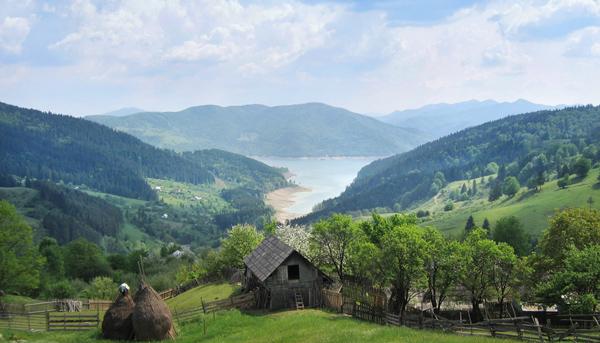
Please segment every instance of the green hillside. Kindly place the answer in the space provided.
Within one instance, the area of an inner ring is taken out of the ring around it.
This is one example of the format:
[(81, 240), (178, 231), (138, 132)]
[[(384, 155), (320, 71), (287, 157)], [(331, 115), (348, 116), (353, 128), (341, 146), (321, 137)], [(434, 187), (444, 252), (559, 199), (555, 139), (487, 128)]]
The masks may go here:
[(238, 185), (267, 191), (287, 184), (281, 171), (249, 158), (218, 150), (180, 154), (156, 148), (139, 140), (132, 136), (80, 118), (41, 112), (0, 103), (0, 174), (9, 174), (31, 178), (46, 179), (79, 185), (86, 185), (101, 192), (148, 200), (156, 200), (156, 195), (144, 178), (166, 179), (193, 184), (212, 184), (217, 176)]
[(451, 183), (441, 190), (436, 196), (414, 210), (429, 211), (431, 215), (425, 218), (421, 225), (426, 226), (433, 226), (445, 232), (453, 234), (461, 234), (468, 217), (473, 214), (476, 224), (480, 226), (486, 217), (493, 227), (498, 218), (509, 216), (516, 216), (527, 231), (535, 236), (539, 236), (548, 225), (548, 220), (558, 210), (566, 208), (589, 207), (587, 200), (591, 197), (594, 201), (591, 208), (600, 208), (600, 184), (597, 179), (600, 172), (600, 168), (592, 169), (588, 176), (582, 180), (571, 185), (564, 189), (559, 188), (556, 181), (549, 182), (542, 186), (540, 191), (531, 191), (524, 188), (512, 198), (504, 197), (495, 202), (488, 202), (489, 191), (480, 186), (481, 192), (477, 198), (464, 201), (454, 202), (454, 209), (450, 211), (444, 211), (444, 207), (450, 200), (448, 196), (453, 190), (459, 190), (463, 184), (471, 184), (472, 180), (462, 180)]
[[(243, 313), (235, 310), (218, 313), (215, 317), (207, 316), (207, 334), (203, 334), (203, 326), (200, 321), (181, 326), (177, 329), (178, 334), (177, 341), (182, 343), (209, 342), (316, 342), (328, 343), (365, 342), (377, 343), (382, 342), (404, 342), (408, 343), (427, 342), (464, 343), (494, 342), (498, 339), (462, 336), (431, 331), (410, 329), (405, 327), (390, 327), (357, 320), (346, 316), (315, 310), (291, 311), (268, 314), (258, 313)], [(13, 337), (26, 340), (31, 343), (53, 342), (58, 343), (76, 343), (109, 342), (113, 341), (98, 339), (98, 332), (94, 330), (89, 332), (69, 333), (62, 332), (50, 333), (28, 333), (3, 331), (3, 335), (7, 338)], [(502, 342), (512, 342), (510, 339)]]
[(446, 184), (459, 180), (486, 177), (498, 172), (499, 176), (496, 182), (500, 185), (506, 178), (513, 177), (522, 185), (561, 178), (568, 173), (575, 174), (580, 162), (589, 166), (600, 161), (600, 106), (582, 106), (557, 110), (549, 110), (517, 115), (494, 121), (453, 134), (423, 145), (406, 153), (375, 161), (362, 169), (355, 180), (341, 195), (320, 204), (317, 211), (295, 222), (309, 222), (335, 212), (349, 212), (380, 208), (397, 211), (410, 209), (435, 196)]
[(384, 156), (408, 150), (423, 142), (422, 135), (413, 130), (409, 130), (383, 123), (377, 120), (342, 109), (316, 103), (271, 107), (259, 105), (235, 106), (230, 107), (208, 106), (193, 107), (177, 112), (152, 112), (138, 113), (127, 116), (91, 116), (87, 118), (133, 135), (155, 146), (181, 151), (216, 148), (247, 155), (296, 157), (305, 156)]

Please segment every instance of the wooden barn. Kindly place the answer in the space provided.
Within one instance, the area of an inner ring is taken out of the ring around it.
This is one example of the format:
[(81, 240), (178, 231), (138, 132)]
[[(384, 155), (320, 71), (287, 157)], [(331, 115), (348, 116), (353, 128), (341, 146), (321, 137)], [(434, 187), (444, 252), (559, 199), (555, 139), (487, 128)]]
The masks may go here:
[(269, 236), (255, 250), (244, 259), (245, 266), (244, 279), (244, 290), (258, 289), (258, 307), (276, 310), (276, 309), (313, 307), (321, 305), (321, 291), (323, 287), (331, 283), (331, 279), (317, 268), (301, 254), (274, 236)]

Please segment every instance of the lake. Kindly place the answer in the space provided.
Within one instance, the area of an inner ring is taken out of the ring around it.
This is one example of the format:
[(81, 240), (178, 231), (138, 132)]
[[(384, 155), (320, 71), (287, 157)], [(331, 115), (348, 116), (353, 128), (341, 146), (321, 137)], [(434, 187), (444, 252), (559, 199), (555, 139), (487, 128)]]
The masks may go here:
[(291, 158), (269, 157), (252, 157), (273, 167), (286, 167), (293, 175), (289, 180), (306, 189), (288, 189), (277, 192), (280, 201), (276, 203), (270, 202), (279, 212), (287, 212), (286, 219), (309, 213), (315, 205), (327, 199), (338, 196), (354, 179), (360, 169), (380, 157), (351, 157), (329, 158)]

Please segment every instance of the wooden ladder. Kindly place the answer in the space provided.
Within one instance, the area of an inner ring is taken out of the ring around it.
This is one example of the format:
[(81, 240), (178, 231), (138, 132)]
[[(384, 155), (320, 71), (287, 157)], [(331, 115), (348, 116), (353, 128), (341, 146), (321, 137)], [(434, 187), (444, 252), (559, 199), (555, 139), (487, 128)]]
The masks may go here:
[(302, 294), (299, 292), (295, 292), (295, 296), (296, 308), (298, 310), (304, 309), (304, 304)]

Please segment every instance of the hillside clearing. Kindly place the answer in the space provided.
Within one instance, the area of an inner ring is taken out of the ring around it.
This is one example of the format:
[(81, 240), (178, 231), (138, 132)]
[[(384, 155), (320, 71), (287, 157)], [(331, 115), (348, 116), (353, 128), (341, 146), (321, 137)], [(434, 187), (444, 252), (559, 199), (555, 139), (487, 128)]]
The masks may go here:
[(565, 189), (560, 189), (557, 185), (557, 181), (553, 180), (543, 185), (540, 192), (529, 191), (525, 188), (512, 198), (504, 197), (492, 203), (487, 200), (488, 190), (480, 186), (482, 192), (481, 196), (475, 199), (455, 203), (455, 209), (448, 212), (443, 211), (443, 206), (448, 200), (446, 195), (463, 184), (471, 185), (472, 180), (462, 180), (451, 183), (443, 190), (445, 194), (439, 194), (415, 210), (429, 210), (433, 215), (422, 222), (421, 226), (433, 226), (444, 232), (455, 234), (461, 233), (469, 216), (473, 216), (477, 225), (481, 225), (484, 219), (488, 218), (493, 227), (498, 219), (505, 216), (516, 216), (524, 226), (525, 230), (535, 236), (539, 236), (548, 225), (549, 218), (559, 209), (580, 207), (586, 208), (590, 205), (586, 202), (590, 196), (596, 201), (592, 204), (592, 208), (600, 208), (600, 188), (597, 180), (600, 169), (596, 168), (591, 170), (586, 178), (569, 186)]

